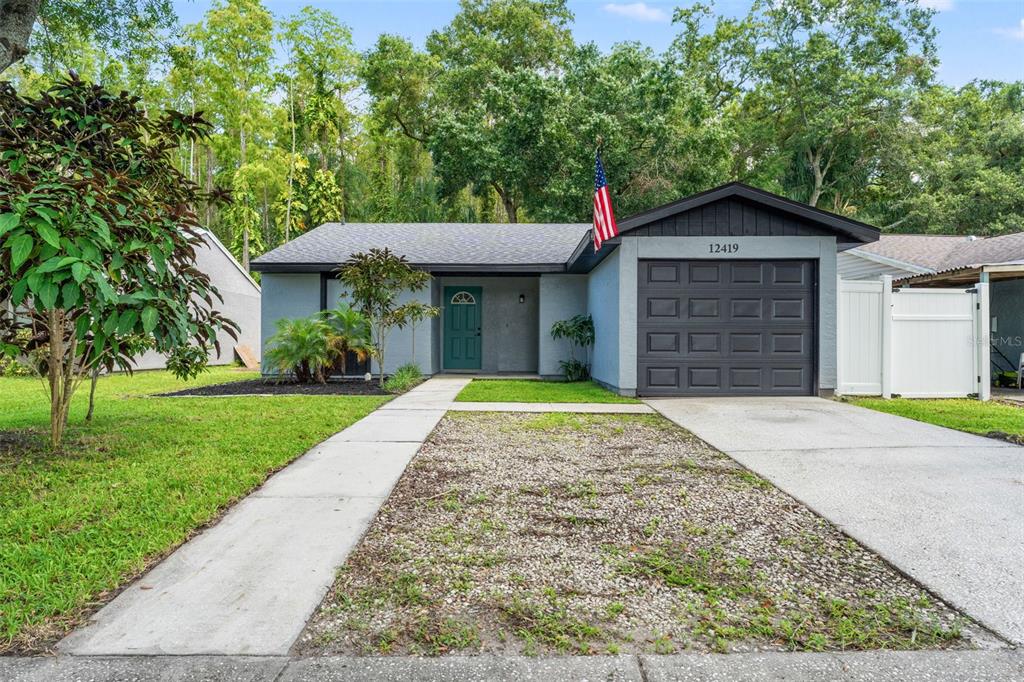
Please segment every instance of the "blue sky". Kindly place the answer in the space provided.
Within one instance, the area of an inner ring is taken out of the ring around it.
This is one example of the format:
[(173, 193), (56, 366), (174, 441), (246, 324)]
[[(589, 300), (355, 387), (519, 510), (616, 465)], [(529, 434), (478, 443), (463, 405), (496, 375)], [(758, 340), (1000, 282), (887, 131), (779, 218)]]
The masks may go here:
[[(934, 22), (939, 31), (938, 43), (941, 65), (938, 74), (940, 80), (951, 85), (961, 85), (973, 79), (1024, 80), (1024, 0), (922, 0), (922, 4), (938, 9)], [(394, 33), (405, 36), (421, 46), (429, 32), (448, 23), (457, 11), (458, 2), (442, 0), (342, 0), (287, 2), (276, 0), (263, 0), (276, 16), (286, 16), (307, 4), (329, 9), (351, 28), (357, 49), (368, 49), (380, 33)], [(676, 32), (670, 21), (673, 8), (687, 2), (595, 1), (569, 2), (575, 15), (574, 34), (579, 42), (593, 41), (605, 48), (617, 42), (629, 40), (644, 43), (659, 51), (668, 46)], [(181, 21), (188, 23), (198, 21), (211, 4), (210, 0), (174, 0)], [(722, 14), (741, 14), (749, 7), (749, 0), (704, 0)]]

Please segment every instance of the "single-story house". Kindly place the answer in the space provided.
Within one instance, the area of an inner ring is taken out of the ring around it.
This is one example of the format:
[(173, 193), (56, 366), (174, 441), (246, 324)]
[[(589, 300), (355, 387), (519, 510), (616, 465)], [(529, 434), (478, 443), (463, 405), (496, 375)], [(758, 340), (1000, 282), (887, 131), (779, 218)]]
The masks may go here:
[(524, 373), (559, 376), (559, 361), (569, 358), (567, 344), (550, 339), (551, 324), (581, 313), (592, 315), (597, 339), (591, 355), (592, 377), (623, 395), (812, 395), (832, 393), (836, 386), (836, 253), (878, 240), (877, 228), (739, 183), (730, 183), (619, 221), (620, 234), (594, 253), (590, 224), (325, 224), (254, 260), (253, 269), (262, 273), (262, 333), (265, 346), (278, 319), (307, 316), (335, 305), (344, 292), (336, 268), (353, 253), (386, 246), (434, 276), (429, 289), (414, 296), (443, 310), (439, 318), (393, 333), (388, 342), (385, 372), (414, 359), (425, 372)]
[(1014, 371), (1024, 350), (1024, 231), (986, 238), (952, 235), (882, 234), (878, 241), (846, 251), (838, 255), (838, 272), (843, 279), (875, 279), (882, 275), (892, 275), (895, 286), (903, 287), (967, 287), (979, 282), (988, 282), (990, 286), (990, 325), (993, 350), (991, 360), (996, 369)]
[[(225, 330), (217, 335), (221, 346), (220, 354), (211, 347), (208, 360), (210, 365), (224, 365), (233, 363), (238, 355), (236, 346), (240, 351), (244, 345), (256, 359), (261, 347), (260, 323), (261, 288), (213, 233), (203, 230), (204, 246), (196, 248), (196, 267), (209, 276), (212, 284), (216, 287), (223, 298), (223, 303), (214, 299), (214, 308), (239, 325), (238, 340), (233, 339)], [(166, 365), (166, 356), (153, 351), (148, 351), (134, 360), (135, 369), (163, 369)], [(244, 363), (246, 358), (238, 357)]]

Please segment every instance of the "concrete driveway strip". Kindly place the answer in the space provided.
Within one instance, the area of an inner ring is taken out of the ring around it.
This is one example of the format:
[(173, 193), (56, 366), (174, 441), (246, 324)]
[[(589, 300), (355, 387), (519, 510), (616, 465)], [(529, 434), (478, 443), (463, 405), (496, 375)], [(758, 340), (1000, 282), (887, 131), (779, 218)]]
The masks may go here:
[[(285, 655), (334, 580), (335, 572), (364, 533), (412, 457), (445, 413), (443, 409), (393, 409), (377, 411), (323, 442), (269, 479), (267, 483), (229, 511), (219, 523), (191, 539), (93, 616), (91, 624), (69, 635), (57, 646), (61, 652), (79, 655)], [(439, 388), (426, 381), (417, 395), (430, 396), (431, 401), (451, 401), (468, 380), (443, 379)]]
[(815, 398), (650, 399), (652, 407), (804, 503), (962, 611), (1013, 643), (1024, 643), (1024, 448), (847, 404)]

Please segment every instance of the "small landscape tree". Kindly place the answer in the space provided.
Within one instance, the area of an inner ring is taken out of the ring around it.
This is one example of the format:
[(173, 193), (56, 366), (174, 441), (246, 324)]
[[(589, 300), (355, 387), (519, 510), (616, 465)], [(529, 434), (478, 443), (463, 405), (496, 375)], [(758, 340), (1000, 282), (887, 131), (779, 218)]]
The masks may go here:
[(356, 307), (370, 322), (379, 364), (379, 382), (383, 386), (385, 354), (387, 337), (393, 328), (403, 327), (413, 319), (414, 311), (423, 305), (413, 301), (399, 306), (398, 297), (404, 291), (417, 292), (427, 288), (431, 279), (429, 273), (414, 269), (405, 258), (385, 248), (354, 254), (339, 268), (339, 278), (345, 284)]
[(40, 370), (45, 376), (51, 399), (51, 446), (61, 445), (73, 392), (96, 366), (129, 370), (139, 336), (151, 342), (154, 350), (176, 355), (173, 371), (182, 376), (193, 375), (206, 361), (206, 353), (184, 353), (186, 347), (219, 348), (217, 332), (224, 328), (234, 337), (238, 327), (214, 309), (214, 299), (221, 298), (207, 275), (196, 268), (196, 249), (204, 243), (193, 207), (220, 196), (205, 194), (176, 168), (171, 157), (181, 143), (206, 136), (210, 127), (201, 116), (170, 112), (148, 117), (136, 98), (84, 82), (73, 74), (35, 98), (20, 97), (9, 83), (0, 83), (0, 297), (22, 313), (0, 328), (0, 352), (11, 354), (19, 350), (8, 342), (21, 326), (33, 329), (33, 344), (48, 349)]
[[(569, 341), (570, 347), (570, 360), (559, 362), (567, 381), (580, 381), (589, 377), (590, 366), (589, 361), (589, 350), (595, 341), (595, 330), (591, 316), (579, 314), (569, 319), (555, 322), (551, 328), (551, 337), (556, 340), (565, 339)], [(582, 350), (585, 358), (581, 360), (576, 357), (577, 349)]]

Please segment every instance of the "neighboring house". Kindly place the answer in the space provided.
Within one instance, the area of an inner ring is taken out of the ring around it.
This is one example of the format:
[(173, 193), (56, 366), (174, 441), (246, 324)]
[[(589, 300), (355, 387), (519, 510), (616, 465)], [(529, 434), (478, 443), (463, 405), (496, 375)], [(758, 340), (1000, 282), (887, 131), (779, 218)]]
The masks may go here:
[(924, 287), (964, 287), (983, 281), (990, 283), (990, 309), (993, 365), (1003, 370), (1015, 369), (1024, 350), (1024, 231), (1000, 236), (984, 238), (944, 235), (914, 235), (900, 234), (884, 235), (876, 242), (849, 250), (839, 255), (838, 266), (840, 276), (845, 279), (874, 279), (882, 275), (891, 275), (897, 286)]
[[(626, 395), (811, 395), (832, 393), (836, 385), (836, 252), (878, 239), (877, 228), (738, 183), (731, 183), (619, 221), (620, 235), (594, 254), (589, 224), (325, 224), (254, 260), (253, 269), (262, 273), (262, 325), (264, 345), (279, 319), (306, 316), (335, 305), (344, 290), (336, 277), (337, 267), (353, 253), (386, 246), (434, 275), (430, 289), (415, 296), (442, 309), (442, 316), (418, 326), (415, 358), (425, 372), (533, 373), (557, 377), (569, 347), (550, 338), (551, 323), (582, 313), (592, 315), (597, 336), (592, 355), (592, 376), (601, 383)], [(387, 372), (411, 360), (411, 329), (395, 330), (387, 345)]]
[[(224, 331), (217, 334), (221, 346), (221, 352), (211, 349), (209, 360), (211, 365), (231, 364), (237, 358), (234, 349), (236, 345), (247, 345), (258, 358), (261, 346), (260, 321), (261, 290), (259, 286), (217, 238), (210, 232), (202, 230), (206, 245), (196, 249), (196, 267), (209, 276), (212, 284), (216, 287), (223, 298), (223, 303), (214, 299), (214, 308), (236, 323), (240, 328), (237, 341)], [(166, 356), (150, 351), (140, 356), (135, 362), (136, 369), (160, 369), (166, 365)]]

